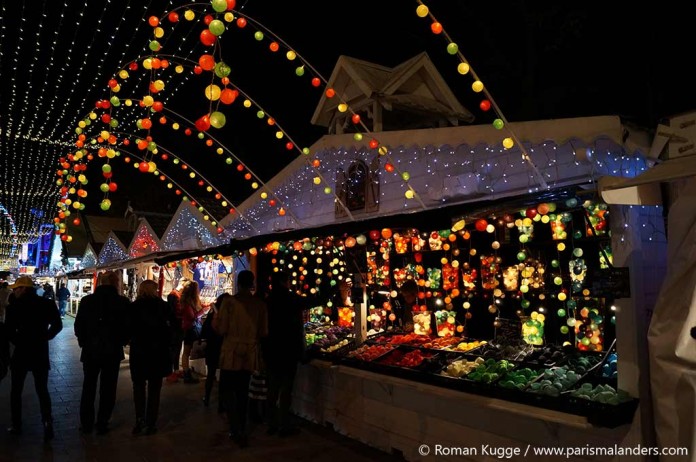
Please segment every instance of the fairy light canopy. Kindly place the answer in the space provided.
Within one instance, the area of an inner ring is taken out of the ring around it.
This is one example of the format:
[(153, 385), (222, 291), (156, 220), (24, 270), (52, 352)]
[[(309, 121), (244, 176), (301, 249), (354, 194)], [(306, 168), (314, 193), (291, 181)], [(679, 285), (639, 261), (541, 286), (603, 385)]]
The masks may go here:
[[(642, 75), (651, 85), (625, 78), (624, 62), (643, 62), (642, 46), (625, 48), (625, 37), (636, 36), (632, 27), (621, 14), (608, 11), (599, 19), (582, 5), (564, 9), (533, 5), (506, 7), (481, 3), (426, 1), (433, 17), (415, 13), (421, 3), (392, 0), (373, 2), (356, 1), (330, 21), (314, 21), (316, 5), (311, 2), (236, 2), (233, 21), (227, 21), (221, 12), (214, 29), (223, 34), (225, 44), (218, 57), (230, 65), (230, 78), (267, 110), (260, 126), (253, 114), (260, 111), (237, 104), (226, 113), (227, 125), (215, 135), (229, 149), (220, 154), (197, 138), (195, 130), (191, 135), (171, 134), (171, 119), (160, 133), (159, 116), (152, 118), (155, 140), (165, 137), (177, 150), (180, 165), (168, 160), (166, 174), (174, 178), (161, 180), (165, 174), (146, 176), (120, 160), (111, 164), (119, 188), (114, 187), (113, 208), (106, 213), (120, 214), (130, 199), (171, 214), (186, 195), (212, 197), (228, 212), (244, 199), (259, 192), (250, 185), (267, 180), (294, 159), (286, 145), (310, 146), (327, 130), (309, 125), (318, 100), (326, 97), (326, 85), (308, 85), (313, 72), (308, 63), (326, 76), (342, 54), (393, 68), (425, 50), (457, 99), (476, 116), (476, 123), (492, 123), (494, 111), (480, 111), (481, 93), (472, 92), (471, 77), (474, 69), (510, 121), (606, 113), (634, 114), (644, 120), (688, 109), (694, 98), (664, 96), (694, 89), (674, 82), (663, 84), (677, 60), (664, 51), (643, 64)], [(75, 151), (75, 126), (86, 117), (93, 129), (104, 121), (89, 118), (96, 102), (109, 95), (110, 80), (117, 79), (122, 93), (140, 99), (150, 85), (161, 86), (150, 72), (143, 72), (141, 57), (156, 52), (195, 62), (208, 48), (199, 38), (212, 2), (199, 0), (188, 4), (171, 0), (119, 1), (114, 0), (35, 2), (21, 0), (0, 5), (0, 200), (12, 219), (14, 232), (8, 219), (0, 221), (0, 262), (10, 258), (13, 236), (20, 244), (38, 237), (41, 226), (50, 220), (61, 191), (54, 178), (60, 157)], [(208, 73), (179, 72), (172, 66), (157, 100), (176, 112), (198, 116), (211, 108), (200, 90), (211, 84)], [(100, 169), (92, 167), (87, 172), (79, 201), (98, 214), (103, 180)], [(117, 115), (124, 132), (138, 132), (131, 127), (147, 112), (135, 110)], [(602, 78), (589, 78), (588, 73), (572, 71), (588, 63), (599, 63)], [(230, 181), (230, 172), (244, 178), (252, 169), (260, 180)], [(472, 70), (463, 75), (457, 53), (464, 53)], [(647, 87), (654, 92), (653, 105), (641, 105)], [(182, 162), (206, 177), (191, 179), (192, 170), (179, 168)], [(285, 131), (279, 145), (279, 129), (269, 123), (270, 115)], [(233, 150), (246, 165), (242, 171), (233, 170), (240, 164), (229, 152)], [(161, 34), (149, 21), (154, 16), (160, 19)], [(327, 183), (322, 187), (328, 201), (334, 192)], [(667, 33), (680, 34), (687, 28), (669, 27)], [(165, 14), (177, 10), (177, 21), (169, 21)], [(132, 72), (127, 64), (136, 61), (142, 68)], [(294, 221), (291, 208), (284, 208), (287, 220)], [(413, 189), (427, 202), (428, 191)], [(595, 34), (596, 30), (608, 31), (609, 37)], [(366, 17), (380, 28), (367, 27)], [(277, 34), (273, 36), (255, 21)], [(130, 75), (120, 80), (121, 70)], [(69, 228), (72, 216), (63, 221)], [(297, 134), (291, 143), (287, 134)]]
[(209, 221), (203, 219), (203, 215), (194, 207), (187, 202), (182, 202), (173, 217), (172, 220), (161, 238), (161, 250), (186, 250), (211, 247), (221, 244), (215, 228), (211, 225)]

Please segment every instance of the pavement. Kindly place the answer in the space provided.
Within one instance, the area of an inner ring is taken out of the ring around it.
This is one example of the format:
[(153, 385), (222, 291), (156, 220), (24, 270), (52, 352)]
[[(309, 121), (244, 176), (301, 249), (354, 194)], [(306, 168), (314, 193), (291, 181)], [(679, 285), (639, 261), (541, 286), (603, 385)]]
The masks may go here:
[(107, 435), (82, 435), (79, 429), (79, 405), (83, 375), (79, 357), (80, 351), (73, 333), (73, 318), (65, 317), (63, 330), (50, 344), (51, 370), (49, 376), (49, 390), (51, 394), (56, 438), (49, 443), (44, 443), (39, 408), (31, 374), (27, 377), (23, 397), (24, 423), (22, 436), (10, 436), (4, 429), (10, 425), (10, 385), (9, 374), (0, 384), (0, 462), (73, 461), (105, 462), (204, 461), (209, 462), (221, 460), (250, 461), (329, 461), (333, 462), (402, 461), (401, 457), (385, 453), (339, 434), (327, 428), (298, 419), (301, 434), (287, 438), (266, 435), (266, 424), (261, 424), (252, 429), (248, 448), (241, 449), (228, 439), (225, 423), (216, 411), (217, 388), (213, 390), (213, 398), (208, 409), (202, 405), (203, 379), (199, 384), (163, 383), (157, 434), (146, 436), (132, 436), (131, 431), (134, 424), (134, 413), (130, 375), (127, 361), (122, 362), (118, 385), (117, 401), (110, 425), (112, 429)]

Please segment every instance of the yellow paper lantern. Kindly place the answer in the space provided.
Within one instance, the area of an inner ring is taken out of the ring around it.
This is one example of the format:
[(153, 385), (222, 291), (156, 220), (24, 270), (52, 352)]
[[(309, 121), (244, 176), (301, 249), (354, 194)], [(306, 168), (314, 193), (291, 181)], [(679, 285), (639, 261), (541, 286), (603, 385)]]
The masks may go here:
[(179, 74), (183, 73), (184, 69), (185, 68), (181, 65), (177, 65), (175, 68), (175, 72)]
[(338, 108), (339, 112), (343, 113), (347, 111), (348, 107), (349, 106), (345, 103), (340, 103), (338, 106)]
[(414, 192), (410, 189), (409, 189), (405, 191), (405, 197), (408, 199), (413, 199), (415, 195), (414, 196)]
[(417, 16), (423, 18), (429, 15), (429, 10), (427, 6), (422, 4), (417, 7), (416, 12)]
[(291, 61), (295, 60), (297, 56), (295, 52), (291, 50), (289, 50), (286, 54), (286, 58), (290, 61)]
[(220, 87), (214, 84), (210, 84), (212, 85), (207, 86), (205, 90), (205, 94), (206, 98), (212, 101), (216, 101), (220, 98), (221, 92), (221, 91)]
[(191, 21), (194, 19), (195, 19), (195, 13), (191, 10), (190, 9), (185, 11), (184, 16), (186, 20)]
[(477, 93), (481, 92), (482, 91), (484, 87), (483, 83), (479, 80), (477, 80), (472, 83), (472, 90)]
[(508, 137), (506, 138), (504, 138), (502, 143), (505, 149), (509, 149), (513, 147), (514, 146), (514, 142), (512, 138)]
[(463, 62), (458, 65), (457, 70), (461, 75), (466, 75), (470, 70), (470, 65), (467, 63)]
[(245, 99), (243, 103), (243, 106), (246, 108), (250, 108), (252, 106), (252, 102), (250, 100), (246, 99)]

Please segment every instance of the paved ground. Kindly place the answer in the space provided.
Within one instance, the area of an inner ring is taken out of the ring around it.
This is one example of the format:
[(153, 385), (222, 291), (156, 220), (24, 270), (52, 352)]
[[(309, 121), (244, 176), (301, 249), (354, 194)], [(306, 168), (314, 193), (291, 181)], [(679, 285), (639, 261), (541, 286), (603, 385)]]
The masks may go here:
[(122, 363), (116, 406), (111, 422), (113, 430), (105, 436), (83, 436), (79, 431), (79, 403), (82, 379), (82, 372), (77, 343), (74, 336), (72, 318), (66, 318), (64, 330), (50, 343), (52, 369), (49, 376), (49, 387), (52, 398), (56, 439), (49, 444), (44, 444), (37, 399), (34, 390), (31, 375), (27, 378), (24, 393), (24, 435), (17, 437), (9, 435), (3, 429), (10, 425), (9, 398), (9, 376), (0, 385), (0, 461), (22, 462), (27, 461), (126, 461), (133, 462), (168, 461), (216, 461), (221, 460), (252, 461), (259, 460), (356, 462), (369, 461), (396, 461), (400, 459), (376, 450), (324, 428), (305, 422), (300, 422), (301, 434), (289, 440), (265, 435), (266, 425), (261, 425), (253, 430), (249, 447), (241, 450), (227, 439), (225, 425), (217, 414), (215, 402), (208, 409), (202, 406), (203, 384), (191, 385), (165, 383), (162, 393), (161, 412), (158, 423), (159, 431), (156, 435), (133, 437), (130, 432), (134, 423), (131, 384), (127, 363)]

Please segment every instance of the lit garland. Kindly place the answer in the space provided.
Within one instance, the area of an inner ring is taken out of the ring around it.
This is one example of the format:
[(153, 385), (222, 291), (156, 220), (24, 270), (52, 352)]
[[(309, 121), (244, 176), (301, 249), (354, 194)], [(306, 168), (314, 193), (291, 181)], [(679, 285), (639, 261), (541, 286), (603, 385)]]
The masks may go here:
[(112, 234), (110, 234), (98, 255), (98, 261), (99, 265), (106, 265), (106, 264), (119, 262), (128, 259), (128, 253), (126, 247)]
[(472, 90), (476, 93), (482, 93), (488, 98), (482, 100), (479, 106), (482, 111), (486, 112), (493, 108), (498, 117), (493, 122), (493, 126), (499, 130), (505, 128), (510, 136), (502, 140), (502, 144), (505, 149), (510, 149), (514, 146), (517, 145), (521, 152), (522, 159), (526, 162), (533, 171), (539, 184), (545, 189), (549, 189), (546, 180), (539, 170), (522, 143), (508, 125), (507, 120), (489, 92), (459, 49), (458, 45), (454, 42), (441, 24), (430, 11), (428, 7), (420, 0), (416, 0), (419, 5), (416, 10), (416, 15), (422, 18), (429, 17), (432, 21), (431, 26), (431, 30), (436, 36), (441, 34), (448, 40), (447, 51), (450, 55), (456, 55), (460, 61), (457, 70), (460, 74), (465, 75), (470, 73), (474, 79), (472, 86)]
[(198, 218), (186, 204), (182, 203), (178, 212), (172, 220), (161, 240), (161, 248), (164, 250), (186, 250), (185, 241), (192, 240), (195, 244), (195, 248), (200, 248), (213, 247), (221, 243), (204, 221)]
[(80, 263), (80, 267), (84, 269), (85, 268), (89, 268), (97, 266), (97, 256), (92, 248), (92, 247), (89, 243), (82, 258)]
[[(493, 197), (514, 190), (525, 193), (538, 192), (538, 187), (530, 187), (526, 170), (521, 168), (524, 162), (513, 149), (492, 148), (485, 145), (470, 146), (463, 144), (455, 147), (447, 146), (434, 147), (402, 146), (393, 148), (396, 163), (413, 174), (412, 181), (426, 190), (438, 186), (442, 188), (435, 196), (426, 198), (432, 206), (458, 202), (469, 197), (489, 196)], [(632, 177), (647, 169), (647, 160), (641, 157), (624, 154), (622, 148), (615, 145), (605, 145), (601, 139), (595, 142), (595, 147), (601, 147), (604, 151), (593, 151), (591, 166), (578, 163), (570, 142), (560, 146), (550, 143), (528, 146), (529, 153), (541, 167), (549, 183), (557, 187), (565, 184), (562, 171), (572, 171), (575, 181), (593, 180), (594, 176), (613, 175)], [(275, 193), (307, 223), (314, 225), (323, 224), (334, 221), (333, 204), (325, 199), (314, 182), (314, 170), (298, 164), (298, 169), (276, 186)], [(375, 154), (365, 149), (327, 148), (315, 154), (322, 159), (322, 166), (327, 175), (339, 168), (346, 172), (354, 160), (359, 159), (369, 165)], [(406, 200), (398, 193), (399, 177), (387, 175), (380, 179), (380, 213), (394, 213), (404, 210), (415, 209), (415, 203)], [(254, 203), (252, 199), (244, 210), (245, 215), (263, 232), (272, 232), (277, 216), (261, 201)], [(225, 224), (231, 235), (237, 238), (255, 235), (242, 220), (236, 219)], [(455, 178), (471, 176), (471, 184), (457, 184)], [(295, 223), (287, 223), (285, 227), (300, 227)]]
[(134, 258), (156, 252), (160, 250), (159, 240), (145, 219), (140, 224), (130, 245), (128, 254), (130, 258)]

